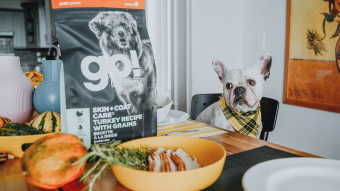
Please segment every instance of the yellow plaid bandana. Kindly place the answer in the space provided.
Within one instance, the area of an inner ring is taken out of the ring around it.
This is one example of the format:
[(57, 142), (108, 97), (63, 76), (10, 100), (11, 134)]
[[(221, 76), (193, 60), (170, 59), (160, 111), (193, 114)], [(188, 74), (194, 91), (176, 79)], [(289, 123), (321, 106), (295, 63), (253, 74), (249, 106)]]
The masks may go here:
[(219, 103), (220, 106), (226, 118), (235, 130), (241, 134), (247, 135), (251, 137), (257, 137), (259, 133), (260, 128), (262, 124), (261, 119), (261, 114), (260, 107), (259, 107), (254, 111), (243, 113), (236, 112), (231, 109), (226, 103), (224, 97), (221, 97)]

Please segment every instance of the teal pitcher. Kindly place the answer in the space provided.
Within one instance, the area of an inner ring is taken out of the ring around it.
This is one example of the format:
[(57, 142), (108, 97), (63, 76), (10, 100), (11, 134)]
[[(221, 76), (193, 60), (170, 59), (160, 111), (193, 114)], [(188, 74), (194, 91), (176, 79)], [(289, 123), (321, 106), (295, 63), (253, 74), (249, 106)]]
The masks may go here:
[(60, 60), (45, 60), (42, 64), (42, 71), (44, 76), (44, 80), (42, 84), (39, 85), (36, 89), (34, 93), (33, 100), (33, 105), (35, 109), (38, 113), (42, 113), (47, 111), (51, 111), (60, 113), (60, 97), (59, 92), (60, 76), (59, 77), (62, 61)]

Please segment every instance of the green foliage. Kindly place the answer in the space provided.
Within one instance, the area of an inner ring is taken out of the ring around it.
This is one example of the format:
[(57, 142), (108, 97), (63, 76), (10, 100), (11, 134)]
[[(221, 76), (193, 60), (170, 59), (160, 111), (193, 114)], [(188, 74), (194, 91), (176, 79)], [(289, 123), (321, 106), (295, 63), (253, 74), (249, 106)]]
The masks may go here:
[(84, 175), (82, 176), (81, 181), (85, 181), (88, 183), (89, 191), (92, 191), (95, 182), (101, 175), (106, 169), (111, 169), (115, 165), (121, 165), (139, 170), (148, 170), (148, 156), (152, 149), (146, 147), (142, 148), (137, 148), (133, 149), (127, 148), (119, 148), (120, 141), (115, 141), (107, 144), (96, 144), (91, 147), (89, 153), (80, 160), (76, 162), (76, 164), (81, 163), (92, 163), (90, 168), (86, 171)]
[(6, 123), (3, 128), (0, 128), (0, 136), (20, 136), (31, 135), (44, 134), (44, 132), (37, 130), (31, 127), (24, 124), (12, 123)]

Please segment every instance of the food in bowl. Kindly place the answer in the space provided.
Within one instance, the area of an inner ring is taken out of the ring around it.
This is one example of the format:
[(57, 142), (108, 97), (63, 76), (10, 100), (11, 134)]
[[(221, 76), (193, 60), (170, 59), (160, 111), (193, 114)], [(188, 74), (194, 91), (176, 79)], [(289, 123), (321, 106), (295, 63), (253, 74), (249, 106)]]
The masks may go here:
[(9, 160), (16, 158), (11, 154), (7, 153), (1, 153), (0, 151), (0, 164), (7, 161), (8, 160)]
[(112, 170), (118, 182), (131, 190), (146, 191), (192, 191), (203, 190), (215, 182), (221, 174), (226, 158), (226, 152), (223, 146), (213, 141), (201, 138), (194, 138), (186, 136), (162, 136), (160, 137), (152, 137), (134, 140), (121, 144), (120, 147), (125, 148), (134, 148), (142, 146), (147, 146), (154, 149), (161, 147), (171, 149), (181, 148), (191, 156), (197, 157), (196, 158), (201, 167), (196, 169), (177, 172), (154, 172), (137, 170), (120, 165), (113, 166)]
[[(204, 139), (179, 136), (167, 137), (152, 137), (134, 140), (123, 143), (116, 142), (109, 145), (93, 145), (90, 152), (78, 162), (92, 161), (92, 167), (83, 176), (81, 180), (86, 180), (89, 186), (89, 190), (91, 191), (97, 177), (107, 168), (111, 168), (117, 180), (123, 185), (131, 190), (150, 191), (184, 191), (202, 190), (215, 182), (220, 175), (222, 171), (226, 157), (226, 152), (222, 146), (212, 141)], [(158, 172), (148, 171), (148, 153), (156, 152), (158, 148), (170, 149), (174, 151), (179, 148), (187, 153), (188, 156), (196, 158), (200, 167), (191, 170), (167, 172)], [(93, 159), (98, 159), (93, 161)]]
[(148, 154), (148, 164), (149, 168), (148, 169), (149, 171), (158, 172), (174, 172), (179, 171), (192, 170), (200, 167), (195, 157), (192, 157), (182, 149), (180, 148), (179, 148), (174, 151), (171, 149), (165, 149), (161, 147), (157, 149), (157, 150), (153, 152)]
[(89, 153), (77, 162), (83, 164), (87, 161), (93, 159), (97, 160), (95, 164), (89, 169), (87, 171), (81, 179), (82, 180), (87, 180), (89, 184), (89, 190), (92, 190), (95, 182), (97, 178), (89, 178), (92, 177), (99, 177), (105, 168), (116, 165), (122, 165), (133, 169), (146, 171), (157, 172), (171, 172), (191, 170), (201, 167), (198, 163), (196, 158), (191, 156), (186, 152), (180, 148), (174, 150), (170, 149), (165, 149), (161, 147), (157, 149), (145, 146), (136, 148), (123, 148), (119, 147), (121, 141), (115, 141), (107, 144), (97, 144), (92, 146)]

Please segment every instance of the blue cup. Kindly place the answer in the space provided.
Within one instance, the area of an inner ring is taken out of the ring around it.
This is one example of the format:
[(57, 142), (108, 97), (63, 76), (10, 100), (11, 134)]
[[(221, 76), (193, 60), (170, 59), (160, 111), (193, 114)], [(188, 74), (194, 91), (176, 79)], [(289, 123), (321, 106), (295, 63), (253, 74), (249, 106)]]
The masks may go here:
[(35, 109), (38, 113), (42, 113), (47, 111), (51, 111), (60, 113), (60, 91), (59, 87), (60, 83), (60, 72), (62, 61), (60, 60), (45, 60), (42, 64), (42, 71), (44, 76), (44, 80), (36, 89), (34, 93), (33, 100), (33, 105)]

